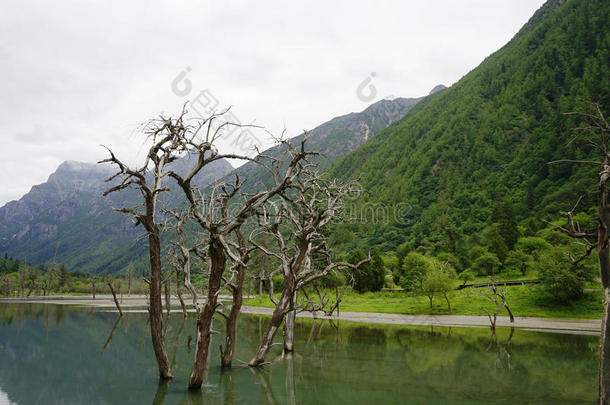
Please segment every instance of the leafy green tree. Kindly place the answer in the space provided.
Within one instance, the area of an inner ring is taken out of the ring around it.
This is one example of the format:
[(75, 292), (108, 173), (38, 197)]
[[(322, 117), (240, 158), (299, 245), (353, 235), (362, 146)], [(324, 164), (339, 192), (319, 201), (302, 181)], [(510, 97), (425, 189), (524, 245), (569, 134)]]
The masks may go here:
[(410, 244), (407, 242), (403, 242), (405, 243), (400, 244), (397, 249), (396, 252), (396, 256), (398, 260), (398, 268), (401, 268), (404, 262), (405, 257), (412, 251)]
[(493, 253), (489, 252), (485, 252), (476, 259), (473, 266), (477, 269), (479, 275), (491, 275), (495, 274), (500, 267), (501, 263), (500, 259)]
[(526, 253), (520, 250), (514, 250), (509, 253), (505, 262), (506, 267), (510, 269), (514, 269), (520, 271), (524, 276), (532, 265), (533, 257)]
[(414, 252), (410, 252), (404, 259), (402, 268), (400, 269), (399, 280), (399, 285), (404, 289), (408, 291), (420, 290), (425, 274), (432, 269), (433, 265), (432, 259), (420, 253)]
[(431, 310), (433, 307), (433, 298), (437, 295), (443, 296), (447, 303), (449, 311), (451, 311), (451, 307), (448, 293), (453, 290), (456, 277), (455, 270), (449, 265), (437, 262), (424, 276), (421, 286), (420, 291), (429, 298), (430, 306)]
[(552, 245), (543, 238), (535, 236), (525, 237), (519, 238), (516, 244), (516, 249), (530, 255), (536, 260), (542, 252), (552, 247)]
[(435, 257), (442, 263), (446, 263), (453, 267), (457, 271), (461, 270), (461, 264), (459, 259), (454, 255), (450, 253), (446, 252), (441, 252)]
[(468, 258), (469, 258), (471, 262), (473, 262), (486, 252), (487, 254), (487, 250), (483, 247), (479, 245), (476, 245), (471, 248), (468, 252)]
[(554, 247), (541, 254), (540, 259), (537, 265), (542, 288), (555, 300), (561, 303), (565, 303), (582, 297), (586, 282), (592, 280), (593, 275), (586, 265), (582, 263), (574, 264), (566, 252), (564, 248)]
[(476, 275), (473, 270), (466, 270), (460, 273), (459, 273), (457, 277), (463, 282), (463, 285), (465, 285), (469, 282), (475, 281)]

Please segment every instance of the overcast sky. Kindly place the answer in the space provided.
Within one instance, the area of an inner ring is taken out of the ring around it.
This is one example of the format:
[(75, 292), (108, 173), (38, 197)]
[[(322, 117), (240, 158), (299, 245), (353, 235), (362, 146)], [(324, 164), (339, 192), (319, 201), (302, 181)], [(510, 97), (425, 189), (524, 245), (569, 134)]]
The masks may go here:
[[(136, 131), (138, 124), (161, 113), (176, 113), (186, 100), (202, 100), (201, 91), (218, 101), (218, 108), (229, 105), (240, 122), (260, 124), (277, 134), (285, 127), (290, 137), (312, 128), (333, 117), (361, 109), (384, 97), (414, 97), (425, 95), (437, 84), (451, 85), (506, 43), (544, 2), (540, 0), (507, 0), (285, 1), (70, 1), (3, 0), (0, 18), (0, 138), (4, 149), (0, 159), (0, 205), (24, 195), (32, 185), (44, 182), (63, 160), (93, 162), (105, 156), (100, 144), (108, 145), (127, 160), (135, 160), (142, 145)], [(270, 140), (257, 136), (264, 146), (270, 146)]]

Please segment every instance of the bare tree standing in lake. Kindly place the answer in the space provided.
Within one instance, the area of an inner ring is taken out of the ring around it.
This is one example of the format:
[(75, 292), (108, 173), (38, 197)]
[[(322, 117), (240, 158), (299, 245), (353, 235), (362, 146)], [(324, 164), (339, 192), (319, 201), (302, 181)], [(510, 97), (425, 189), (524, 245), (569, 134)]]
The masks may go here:
[(135, 226), (142, 225), (146, 230), (148, 237), (150, 270), (149, 297), (149, 311), (152, 343), (158, 366), (160, 378), (165, 379), (172, 379), (168, 357), (164, 346), (163, 329), (163, 314), (161, 292), (162, 275), (160, 230), (156, 217), (158, 213), (158, 200), (161, 193), (169, 190), (164, 184), (166, 173), (166, 165), (177, 159), (174, 153), (178, 142), (182, 124), (181, 120), (175, 121), (161, 117), (160, 119), (150, 121), (144, 128), (144, 132), (151, 143), (145, 161), (141, 166), (134, 168), (130, 167), (117, 158), (111, 150), (107, 148), (110, 157), (99, 162), (114, 164), (117, 168), (117, 172), (106, 181), (110, 182), (120, 180), (118, 184), (103, 192), (104, 197), (111, 193), (128, 189), (137, 189), (141, 194), (144, 204), (144, 211), (129, 207), (114, 208), (118, 211), (133, 216)]
[[(284, 352), (294, 351), (294, 333), (297, 304), (297, 293), (302, 289), (336, 270), (348, 268), (357, 269), (363, 264), (370, 261), (370, 257), (355, 264), (334, 261), (327, 243), (327, 237), (323, 231), (329, 223), (340, 218), (340, 214), (344, 207), (343, 202), (344, 197), (353, 192), (355, 187), (351, 184), (341, 184), (323, 179), (307, 165), (299, 170), (294, 182), (281, 193), (281, 201), (268, 203), (264, 210), (258, 214), (259, 224), (263, 234), (274, 239), (276, 243), (276, 249), (269, 249), (252, 239), (252, 243), (269, 256), (274, 258), (280, 263), (279, 268), (269, 274), (270, 299), (275, 303), (275, 309), (255, 355), (249, 363), (250, 366), (258, 366), (264, 363), (276, 332), (284, 320)], [(279, 301), (273, 295), (273, 286), (272, 277), (280, 273), (283, 277), (283, 286)]]
[[(294, 149), (289, 143), (283, 142), (290, 152), (287, 156), (289, 160), (270, 159), (274, 164), (273, 172), (274, 185), (268, 189), (246, 196), (237, 194), (241, 186), (238, 177), (233, 185), (218, 185), (213, 189), (223, 191), (219, 196), (213, 193), (206, 195), (198, 191), (192, 183), (193, 178), (206, 166), (217, 160), (229, 158), (244, 160), (254, 160), (246, 156), (234, 154), (220, 154), (214, 146), (215, 141), (220, 137), (224, 128), (234, 124), (227, 122), (214, 126), (220, 115), (213, 115), (207, 119), (199, 122), (193, 126), (183, 126), (180, 138), (182, 151), (196, 157), (196, 163), (184, 176), (170, 170), (169, 175), (175, 179), (185, 195), (190, 212), (195, 222), (207, 235), (208, 282), (206, 303), (200, 311), (197, 320), (197, 338), (195, 360), (189, 380), (189, 388), (193, 389), (201, 387), (208, 358), (211, 338), (213, 317), (216, 312), (228, 255), (236, 263), (242, 262), (238, 256), (232, 253), (226, 239), (232, 234), (267, 201), (285, 189), (291, 182), (301, 166), (301, 162), (314, 153), (305, 151), (305, 139), (301, 144), (299, 149)], [(182, 116), (176, 122), (182, 122)], [(259, 159), (254, 162), (262, 164)]]

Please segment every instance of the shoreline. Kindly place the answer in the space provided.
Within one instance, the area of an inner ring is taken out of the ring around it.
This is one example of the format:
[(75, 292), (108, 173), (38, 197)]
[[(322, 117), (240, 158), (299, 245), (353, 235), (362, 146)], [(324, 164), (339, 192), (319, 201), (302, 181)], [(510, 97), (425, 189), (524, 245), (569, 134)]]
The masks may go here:
[[(301, 312), (296, 316), (300, 317), (375, 324), (425, 326), (489, 328), (490, 323), (487, 316), (462, 315), (440, 315), (420, 314), (416, 315), (341, 311), (339, 315), (328, 316), (320, 313)], [(573, 319), (526, 317), (515, 317), (515, 322), (511, 324), (509, 318), (505, 316), (499, 316), (496, 325), (500, 327), (514, 327), (521, 330), (552, 333), (588, 335), (600, 335), (601, 320), (595, 319)], [(95, 300), (87, 296), (65, 296), (28, 297), (24, 298), (0, 298), (0, 304), (21, 303), (67, 305), (101, 308), (111, 308), (112, 312), (116, 311), (114, 302), (111, 295), (98, 295)], [(121, 297), (125, 313), (138, 313), (145, 312), (147, 301), (145, 296), (139, 296)], [(271, 315), (274, 308), (243, 305), (240, 312), (248, 314)], [(178, 309), (172, 309), (171, 312), (181, 312), (178, 300), (173, 296), (171, 302), (172, 307), (178, 306)], [(221, 296), (220, 300), (225, 302), (231, 300), (231, 296)], [(190, 307), (191, 299), (185, 299), (185, 303)], [(195, 312), (192, 308), (188, 312)]]

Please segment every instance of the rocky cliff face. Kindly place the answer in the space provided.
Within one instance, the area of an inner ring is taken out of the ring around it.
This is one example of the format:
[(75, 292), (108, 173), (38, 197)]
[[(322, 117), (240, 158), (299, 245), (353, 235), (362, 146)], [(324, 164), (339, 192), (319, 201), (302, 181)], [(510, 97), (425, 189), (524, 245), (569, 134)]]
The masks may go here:
[[(142, 233), (142, 229), (134, 228), (129, 217), (114, 211), (113, 207), (136, 207), (140, 202), (138, 191), (130, 190), (103, 197), (102, 192), (109, 187), (105, 181), (113, 172), (113, 167), (73, 161), (68, 161), (61, 164), (46, 182), (32, 187), (31, 191), (17, 201), (12, 201), (0, 208), (0, 251), (37, 264), (51, 261), (57, 249), (57, 261), (66, 261), (70, 267), (98, 273), (118, 271), (127, 261), (136, 260), (128, 251), (140, 252), (144, 249), (141, 239), (136, 240)], [(195, 180), (203, 188), (213, 180), (224, 176), (234, 168), (226, 161), (218, 161), (208, 167)], [(174, 163), (178, 172), (189, 164), (184, 159)]]

